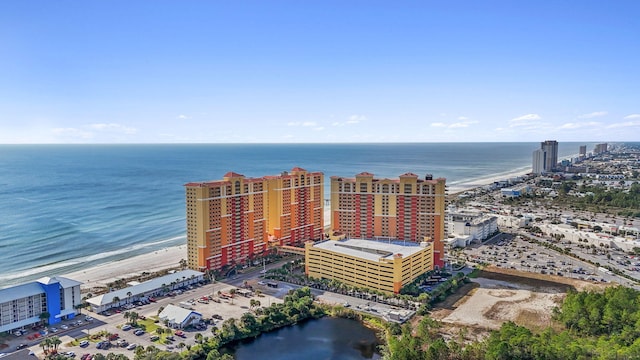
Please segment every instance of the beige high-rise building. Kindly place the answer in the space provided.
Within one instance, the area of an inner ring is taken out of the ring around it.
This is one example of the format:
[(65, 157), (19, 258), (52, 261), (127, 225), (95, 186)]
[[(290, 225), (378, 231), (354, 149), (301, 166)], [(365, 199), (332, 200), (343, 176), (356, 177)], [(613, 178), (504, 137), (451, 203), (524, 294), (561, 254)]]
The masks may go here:
[(324, 232), (323, 194), (324, 176), (321, 172), (312, 172), (296, 167), (290, 172), (284, 172), (280, 175), (251, 178), (232, 172), (226, 173), (222, 180), (203, 182), (185, 183), (186, 194), (188, 265), (191, 269), (202, 271), (208, 269), (218, 270), (224, 267), (245, 263), (262, 254), (272, 245), (302, 245), (305, 241), (322, 239)]
[(403, 174), (397, 179), (376, 179), (372, 173), (363, 172), (352, 178), (331, 176), (331, 232), (339, 232), (350, 238), (373, 239), (393, 239), (417, 242), (433, 242), (433, 265), (442, 267), (444, 263), (444, 252), (443, 241), (445, 234), (444, 218), (445, 214), (446, 179), (442, 178), (434, 179), (429, 174), (423, 179), (412, 173)]

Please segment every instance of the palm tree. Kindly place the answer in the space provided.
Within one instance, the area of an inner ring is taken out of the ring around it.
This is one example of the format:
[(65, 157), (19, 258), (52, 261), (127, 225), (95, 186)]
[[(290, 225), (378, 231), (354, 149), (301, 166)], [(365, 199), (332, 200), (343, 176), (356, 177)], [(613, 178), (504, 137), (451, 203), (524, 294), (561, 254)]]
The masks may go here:
[(179, 262), (180, 267), (184, 270), (187, 266), (187, 261), (185, 259), (181, 259)]
[(39, 316), (40, 321), (41, 320), (43, 326), (45, 326), (48, 324), (48, 320), (50, 316), (50, 313), (45, 311), (46, 312), (42, 312)]
[(50, 338), (51, 344), (54, 348), (54, 352), (55, 350), (57, 353), (58, 344), (59, 346), (62, 342), (58, 336), (54, 336)]
[(129, 320), (133, 326), (137, 324), (136, 320), (138, 319), (139, 315), (137, 312), (130, 312), (129, 316)]
[(229, 292), (231, 296), (230, 303), (232, 306), (233, 304), (233, 300), (235, 296), (236, 292), (236, 290), (234, 287), (232, 290), (231, 288)]
[(114, 296), (112, 302), (112, 304), (118, 303), (118, 306), (121, 299), (118, 296)]
[(49, 348), (51, 344), (51, 342), (50, 338), (46, 338), (42, 340), (39, 345), (43, 350), (46, 356), (47, 353), (48, 355)]
[(127, 301), (127, 303), (130, 303), (131, 295), (132, 297), (132, 292), (130, 291), (128, 292), (127, 293), (127, 298), (128, 296)]

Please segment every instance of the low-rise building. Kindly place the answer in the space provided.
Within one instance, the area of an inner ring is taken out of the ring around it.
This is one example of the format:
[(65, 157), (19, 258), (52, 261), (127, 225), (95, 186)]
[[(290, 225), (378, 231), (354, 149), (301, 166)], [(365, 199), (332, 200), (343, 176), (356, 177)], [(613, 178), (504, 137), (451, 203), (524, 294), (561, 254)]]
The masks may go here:
[(203, 318), (201, 313), (185, 308), (169, 304), (160, 312), (159, 317), (161, 321), (165, 322), (168, 327), (176, 329), (183, 329), (188, 326), (198, 324)]
[(81, 304), (80, 285), (83, 283), (63, 277), (44, 277), (39, 280), (6, 288), (0, 290), (0, 333), (7, 332), (17, 329), (22, 329), (45, 320), (50, 324), (56, 324), (65, 319), (73, 318), (77, 312), (77, 306)]
[(454, 207), (450, 207), (447, 212), (446, 221), (447, 230), (449, 237), (448, 244), (453, 247), (466, 246), (475, 241), (483, 241), (487, 239), (498, 231), (498, 224), (496, 215), (488, 215), (478, 210), (462, 209), (459, 210)]
[(347, 284), (361, 288), (373, 289), (389, 293), (398, 293), (403, 286), (409, 284), (418, 276), (433, 269), (433, 242), (427, 242), (416, 243), (409, 241), (380, 241), (357, 239), (346, 239), (337, 241), (329, 240), (317, 243), (309, 242), (305, 243), (305, 273), (311, 278), (334, 279)]
[(87, 300), (90, 305), (93, 312), (99, 313), (114, 307), (118, 307), (122, 305), (162, 293), (185, 286), (203, 281), (204, 273), (192, 270), (185, 270), (169, 274), (137, 284), (93, 297)]

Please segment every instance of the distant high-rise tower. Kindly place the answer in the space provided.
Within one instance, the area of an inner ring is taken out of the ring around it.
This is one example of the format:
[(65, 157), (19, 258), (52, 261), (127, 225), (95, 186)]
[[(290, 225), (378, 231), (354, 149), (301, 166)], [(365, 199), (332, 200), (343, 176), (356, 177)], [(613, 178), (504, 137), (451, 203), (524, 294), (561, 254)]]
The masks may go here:
[(540, 174), (544, 172), (545, 172), (546, 162), (546, 153), (543, 149), (538, 149), (533, 152), (532, 173), (536, 174)]
[(594, 151), (594, 154), (598, 154), (605, 153), (608, 151), (608, 144), (606, 143), (602, 143), (600, 144), (596, 144)]
[(545, 153), (545, 165), (544, 172), (552, 172), (556, 168), (558, 161), (558, 142), (554, 140), (547, 140), (541, 143), (541, 148)]
[(579, 157), (582, 158), (586, 157), (586, 145), (581, 145), (579, 148)]

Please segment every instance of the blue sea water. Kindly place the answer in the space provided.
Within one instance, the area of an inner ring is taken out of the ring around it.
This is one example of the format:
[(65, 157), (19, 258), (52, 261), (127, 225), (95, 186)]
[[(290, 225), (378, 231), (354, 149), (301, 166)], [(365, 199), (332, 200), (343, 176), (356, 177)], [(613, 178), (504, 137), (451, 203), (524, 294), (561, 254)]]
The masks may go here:
[[(334, 175), (351, 177), (364, 170), (373, 173), (378, 177), (396, 177), (409, 171), (422, 176), (429, 172), (435, 177), (445, 177), (449, 186), (455, 187), (473, 180), (530, 169), (533, 150), (539, 148), (539, 143), (405, 143), (401, 144), (249, 144), (113, 145), (0, 145), (0, 288), (45, 276), (61, 275), (102, 263), (185, 243), (185, 220), (184, 183), (220, 179), (229, 170), (251, 177), (278, 174), (297, 166), (313, 171), (324, 171), (326, 184), (325, 198), (329, 197), (329, 178)], [(559, 143), (559, 157), (577, 154), (580, 143)]]

